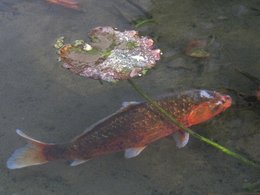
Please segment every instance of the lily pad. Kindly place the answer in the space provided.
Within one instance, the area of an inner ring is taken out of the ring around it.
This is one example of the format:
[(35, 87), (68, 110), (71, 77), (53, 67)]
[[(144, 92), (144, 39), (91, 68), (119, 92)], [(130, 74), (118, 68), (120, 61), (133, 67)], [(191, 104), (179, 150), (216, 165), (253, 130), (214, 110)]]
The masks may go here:
[(115, 82), (121, 80), (125, 80), (134, 77), (144, 75), (148, 70), (155, 66), (156, 62), (160, 59), (161, 51), (158, 49), (154, 49), (154, 41), (147, 37), (138, 35), (138, 32), (133, 30), (122, 32), (108, 26), (106, 27), (98, 27), (91, 30), (89, 35), (91, 42), (87, 43), (82, 40), (77, 40), (70, 44), (65, 44), (61, 46), (61, 41), (63, 44), (63, 39), (58, 38), (58, 55), (63, 63), (63, 67), (68, 69), (74, 73), (86, 77), (111, 82)]

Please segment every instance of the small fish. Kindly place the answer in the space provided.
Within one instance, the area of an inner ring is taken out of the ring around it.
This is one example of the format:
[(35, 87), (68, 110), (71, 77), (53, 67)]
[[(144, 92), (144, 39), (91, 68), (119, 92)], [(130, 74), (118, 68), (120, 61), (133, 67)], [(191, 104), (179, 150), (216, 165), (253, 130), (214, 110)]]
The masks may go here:
[(49, 3), (60, 5), (67, 8), (78, 10), (80, 10), (79, 6), (77, 2), (78, 1), (72, 0), (45, 0)]
[[(145, 102), (124, 102), (122, 108), (113, 114), (101, 120), (87, 129), (81, 134), (68, 143), (60, 144), (49, 144), (33, 139), (25, 134), (20, 130), (15, 131), (27, 140), (28, 144), (21, 148), (17, 149), (7, 161), (7, 167), (10, 169), (15, 169), (41, 164), (60, 159), (71, 160), (71, 166), (75, 166), (85, 162), (90, 159), (98, 156), (120, 151), (125, 151), (125, 158), (131, 158), (137, 156), (151, 143), (157, 140), (172, 134), (178, 147), (184, 147), (188, 142), (189, 134), (180, 130), (181, 129), (160, 115), (152, 106)], [(190, 90), (179, 93), (175, 93), (161, 98), (156, 101), (160, 106), (177, 118), (177, 120), (187, 127), (201, 123), (210, 119), (222, 112), (231, 106), (232, 101), (230, 96), (221, 94), (215, 91), (201, 90)]]

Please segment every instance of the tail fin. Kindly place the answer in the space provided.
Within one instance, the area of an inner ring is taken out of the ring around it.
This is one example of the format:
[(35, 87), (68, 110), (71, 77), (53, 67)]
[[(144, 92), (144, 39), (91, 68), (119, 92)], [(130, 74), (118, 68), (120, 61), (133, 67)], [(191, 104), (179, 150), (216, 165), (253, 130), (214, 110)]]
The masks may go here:
[(53, 145), (54, 144), (49, 144), (42, 142), (41, 142), (30, 137), (23, 133), (21, 130), (17, 129), (16, 132), (16, 133), (26, 139), (28, 143), (23, 147), (16, 150), (8, 160), (6, 164), (8, 169), (16, 169), (34, 165), (43, 164), (48, 162), (43, 152), (44, 148), (49, 145)]

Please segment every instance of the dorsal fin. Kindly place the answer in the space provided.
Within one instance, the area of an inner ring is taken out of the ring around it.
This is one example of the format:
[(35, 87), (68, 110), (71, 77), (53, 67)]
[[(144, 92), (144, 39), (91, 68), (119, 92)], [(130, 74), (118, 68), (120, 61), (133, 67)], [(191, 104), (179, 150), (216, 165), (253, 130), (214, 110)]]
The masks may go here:
[(122, 104), (123, 108), (125, 108), (129, 106), (134, 105), (140, 104), (140, 102), (134, 101), (131, 101), (127, 102), (123, 102)]

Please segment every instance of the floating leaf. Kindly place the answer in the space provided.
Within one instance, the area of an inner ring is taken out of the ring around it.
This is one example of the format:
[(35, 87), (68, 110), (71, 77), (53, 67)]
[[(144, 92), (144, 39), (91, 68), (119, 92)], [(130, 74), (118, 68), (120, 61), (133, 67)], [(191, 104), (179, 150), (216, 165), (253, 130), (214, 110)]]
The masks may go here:
[(154, 49), (154, 41), (147, 37), (138, 35), (137, 31), (132, 30), (122, 32), (118, 31), (111, 27), (98, 27), (91, 30), (89, 34), (92, 43), (87, 43), (82, 40), (77, 40), (72, 44), (64, 44), (63, 39), (59, 38), (56, 44), (60, 47), (56, 47), (58, 50), (58, 54), (62, 62), (64, 67), (75, 73), (85, 77), (112, 82), (123, 80), (138, 76), (142, 76), (149, 69), (151, 69), (160, 58), (161, 52), (159, 49)]

